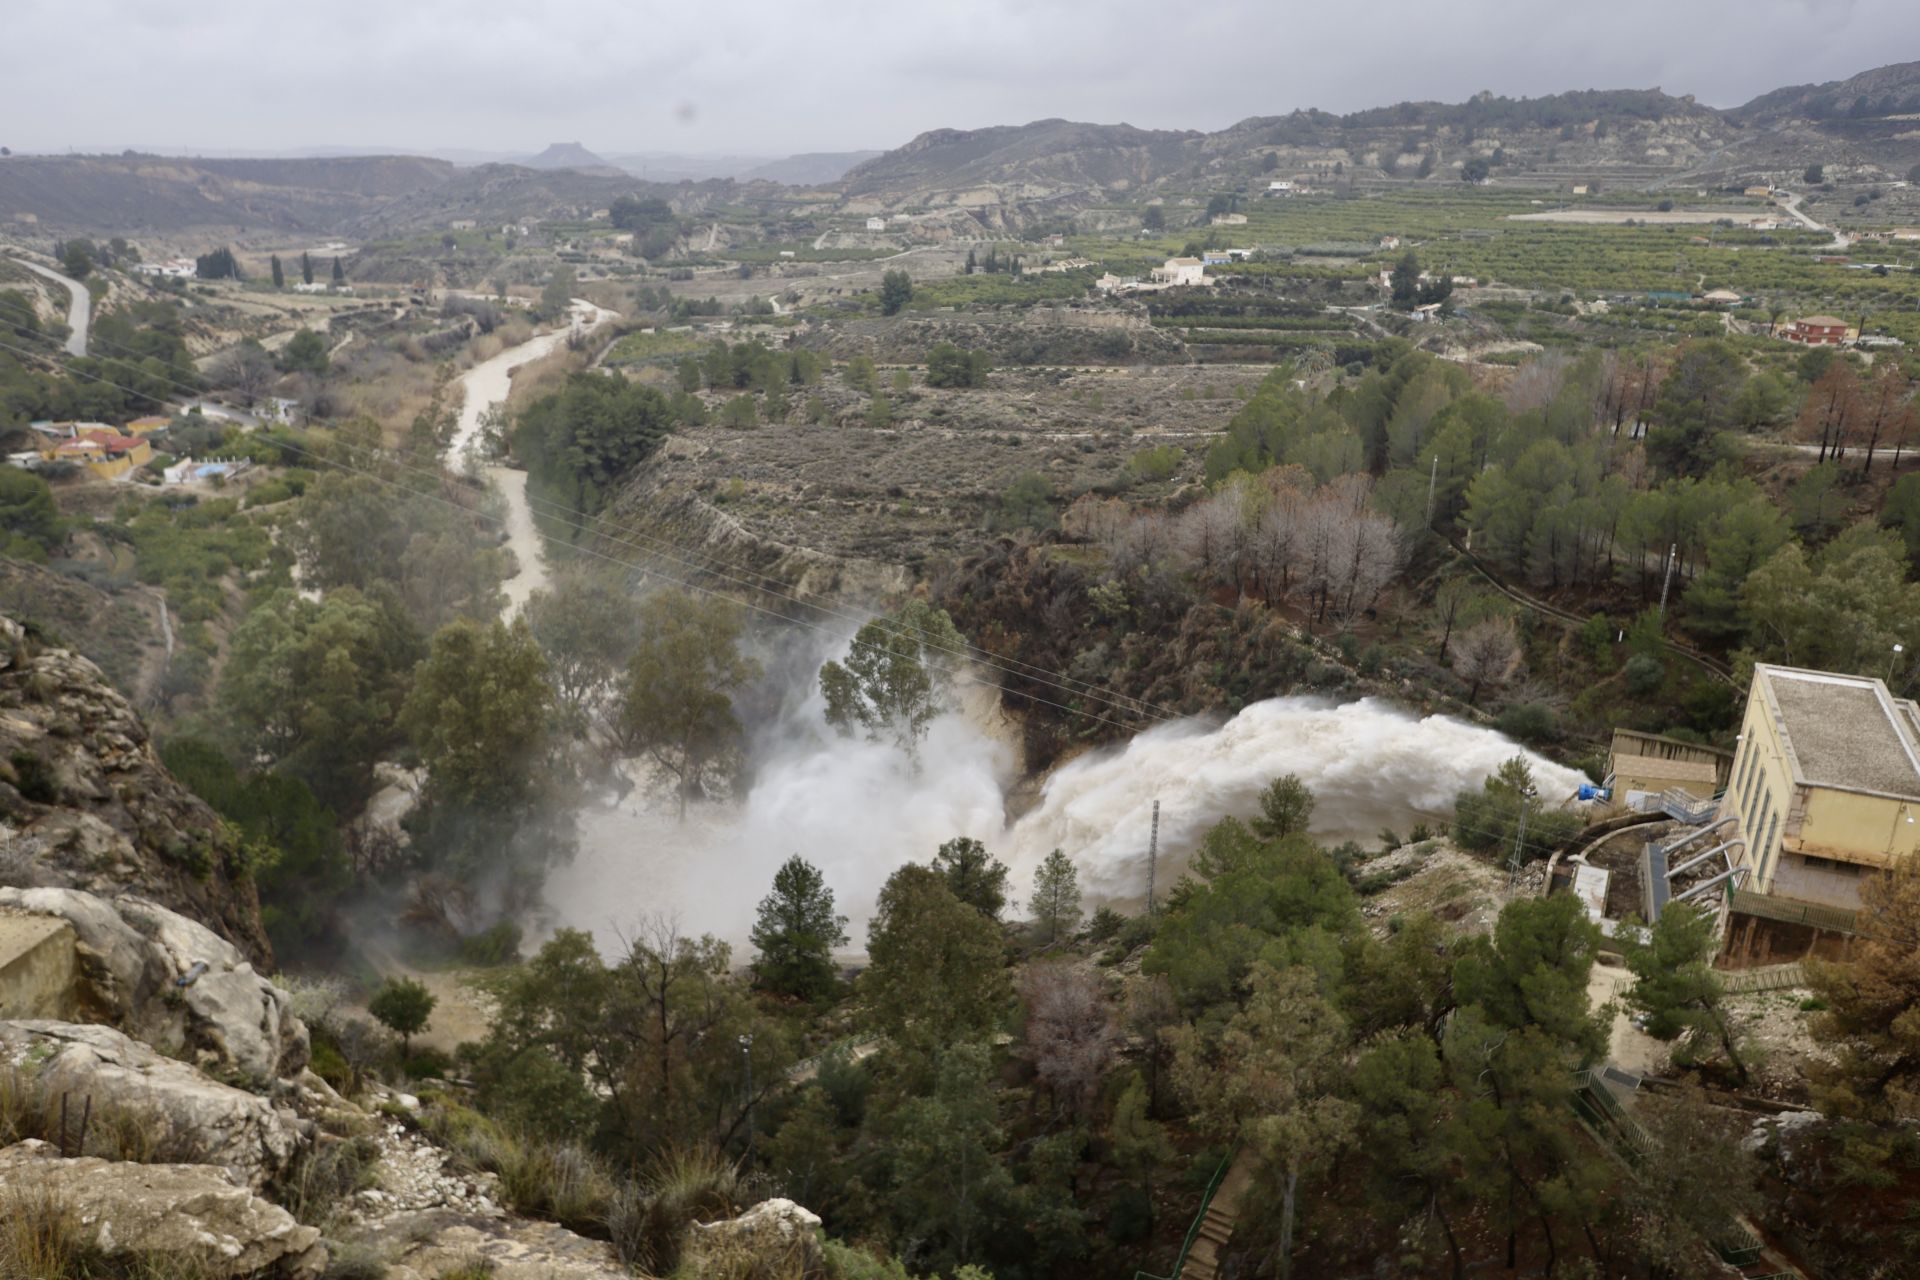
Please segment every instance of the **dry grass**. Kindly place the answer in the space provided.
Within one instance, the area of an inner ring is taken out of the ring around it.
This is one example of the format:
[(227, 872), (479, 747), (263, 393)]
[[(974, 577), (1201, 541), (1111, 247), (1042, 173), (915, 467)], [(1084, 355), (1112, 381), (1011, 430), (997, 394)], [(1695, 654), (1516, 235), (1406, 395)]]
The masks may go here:
[(97, 1246), (72, 1208), (44, 1189), (0, 1188), (0, 1276), (8, 1280), (213, 1280), (212, 1273), (196, 1262), (164, 1255), (128, 1253), (109, 1258)]
[(49, 1142), (69, 1156), (91, 1156), (118, 1162), (147, 1163), (197, 1163), (204, 1159), (205, 1149), (198, 1137), (158, 1112), (104, 1104), (89, 1105), (89, 1097), (79, 1092), (54, 1090), (28, 1067), (0, 1066), (0, 1147), (31, 1139)]
[(606, 1231), (618, 1187), (612, 1174), (597, 1156), (576, 1144), (522, 1134), (455, 1104), (443, 1102), (430, 1107), (421, 1114), (422, 1127), (469, 1169), (496, 1174), (504, 1200), (519, 1212), (556, 1221), (575, 1230)]

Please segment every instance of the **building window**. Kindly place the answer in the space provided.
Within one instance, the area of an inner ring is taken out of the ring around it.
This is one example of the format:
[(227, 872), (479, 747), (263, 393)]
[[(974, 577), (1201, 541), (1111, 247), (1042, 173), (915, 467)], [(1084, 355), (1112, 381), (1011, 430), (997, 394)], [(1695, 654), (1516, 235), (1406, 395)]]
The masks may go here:
[(1856, 864), (1812, 855), (1803, 855), (1802, 860), (1806, 868), (1830, 871), (1847, 875), (1858, 876), (1861, 872), (1860, 866)]
[(1777, 856), (1777, 851), (1774, 847), (1774, 841), (1779, 821), (1779, 814), (1774, 814), (1768, 824), (1762, 846), (1762, 855), (1766, 863), (1762, 873), (1763, 877), (1770, 879), (1772, 865)]

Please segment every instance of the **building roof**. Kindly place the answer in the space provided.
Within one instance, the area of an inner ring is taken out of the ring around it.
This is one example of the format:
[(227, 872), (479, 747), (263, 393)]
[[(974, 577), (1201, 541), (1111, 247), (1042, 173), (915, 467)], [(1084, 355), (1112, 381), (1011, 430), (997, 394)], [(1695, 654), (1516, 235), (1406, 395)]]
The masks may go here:
[(1189, 257), (1177, 257), (1168, 259), (1164, 265), (1169, 268), (1199, 266), (1203, 264), (1201, 259)]
[(1823, 315), (1798, 318), (1794, 323), (1803, 326), (1825, 328), (1847, 328), (1847, 321), (1836, 317)]
[(1912, 703), (1894, 699), (1878, 679), (1755, 664), (1755, 687), (1770, 700), (1798, 781), (1813, 785), (1920, 798), (1920, 713)]

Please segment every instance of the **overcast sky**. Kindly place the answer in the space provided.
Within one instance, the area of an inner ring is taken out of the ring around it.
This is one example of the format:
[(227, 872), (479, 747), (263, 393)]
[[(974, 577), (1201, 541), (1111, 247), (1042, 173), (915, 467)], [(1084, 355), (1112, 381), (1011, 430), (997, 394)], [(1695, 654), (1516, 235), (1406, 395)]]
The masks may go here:
[(1916, 0), (1375, 0), (1372, 4), (1293, 0), (725, 0), (667, 5), (656, 0), (315, 0), (297, 5), (249, 0), (0, 0), (9, 59), (0, 141), (18, 150), (285, 149), (333, 144), (380, 150), (455, 148), (516, 152), (574, 139), (605, 155), (639, 151), (761, 154), (892, 147), (929, 128), (1017, 123), (1054, 116), (1148, 127), (1215, 129), (1243, 118), (1314, 106), (1341, 112), (1408, 99), (1459, 100), (1481, 89), (1533, 97), (1565, 89), (1657, 86), (1724, 107), (1779, 86), (1837, 79), (1889, 62), (1920, 58)]

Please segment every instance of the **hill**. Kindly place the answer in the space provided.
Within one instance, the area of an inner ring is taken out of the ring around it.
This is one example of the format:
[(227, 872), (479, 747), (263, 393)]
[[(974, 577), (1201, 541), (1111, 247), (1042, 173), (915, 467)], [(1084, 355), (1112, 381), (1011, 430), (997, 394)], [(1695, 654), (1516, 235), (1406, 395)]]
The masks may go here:
[(885, 154), (879, 151), (803, 153), (759, 164), (735, 175), (745, 181), (763, 180), (798, 186), (816, 186), (838, 182), (857, 166)]
[(537, 155), (515, 162), (521, 166), (537, 170), (572, 170), (603, 173), (613, 175), (623, 172), (620, 167), (597, 155), (577, 142), (551, 144)]

